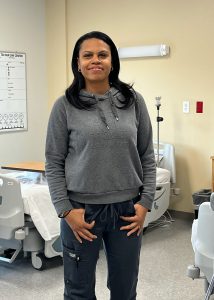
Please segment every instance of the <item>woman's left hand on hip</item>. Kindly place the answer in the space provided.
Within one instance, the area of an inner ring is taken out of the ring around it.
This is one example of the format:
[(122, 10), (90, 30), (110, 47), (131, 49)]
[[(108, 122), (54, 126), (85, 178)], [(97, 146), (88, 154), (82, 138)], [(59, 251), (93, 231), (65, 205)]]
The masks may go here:
[(138, 237), (139, 236), (143, 229), (143, 225), (145, 220), (146, 214), (148, 211), (148, 209), (137, 203), (134, 205), (135, 209), (135, 216), (128, 217), (124, 216), (120, 216), (122, 220), (130, 222), (131, 224), (124, 226), (121, 227), (120, 230), (126, 230), (128, 231), (127, 236), (129, 236), (134, 233), (137, 232)]

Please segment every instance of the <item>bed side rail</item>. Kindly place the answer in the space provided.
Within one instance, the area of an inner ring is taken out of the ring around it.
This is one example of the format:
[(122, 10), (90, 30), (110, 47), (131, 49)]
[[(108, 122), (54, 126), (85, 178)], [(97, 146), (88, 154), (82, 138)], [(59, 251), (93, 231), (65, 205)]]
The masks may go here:
[(15, 237), (15, 231), (20, 228), (24, 227), (24, 207), (21, 192), (20, 184), (17, 180), (4, 175), (0, 174), (0, 239), (4, 239), (8, 240)]
[[(159, 143), (159, 166), (160, 168), (164, 168), (170, 171), (170, 179), (171, 183), (176, 183), (176, 174), (175, 155), (175, 150), (173, 145), (172, 144), (164, 143), (160, 142), (162, 143)], [(153, 142), (155, 155), (157, 156), (158, 143), (155, 141)]]

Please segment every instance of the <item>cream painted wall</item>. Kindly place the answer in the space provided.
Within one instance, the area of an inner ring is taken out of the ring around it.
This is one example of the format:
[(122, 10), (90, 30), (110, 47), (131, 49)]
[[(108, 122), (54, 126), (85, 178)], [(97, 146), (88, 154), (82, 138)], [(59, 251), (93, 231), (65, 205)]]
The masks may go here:
[(68, 65), (67, 60), (67, 42), (66, 35), (67, 31), (66, 24), (66, 0), (46, 0), (46, 28), (47, 50), (47, 59), (48, 99), (48, 106), (51, 107), (54, 100), (63, 94), (67, 86), (67, 69)]
[(44, 160), (45, 129), (47, 122), (47, 91), (46, 60), (45, 19), (45, 9), (44, 0), (18, 0), (0, 0), (0, 49), (3, 51), (18, 51), (26, 53), (27, 85), (28, 131), (18, 132), (0, 133), (0, 165), (10, 163), (27, 160)]
[[(214, 154), (214, 150), (211, 129), (214, 110), (214, 92), (213, 88), (214, 68), (214, 62), (213, 58), (214, 48), (213, 32), (214, 24), (214, 0), (208, 0), (182, 0), (178, 1), (166, 0), (134, 0), (130, 1), (118, 0), (109, 0), (104, 3), (97, 0), (64, 0), (63, 7), (65, 3), (66, 16), (61, 21), (66, 23), (67, 45), (67, 66), (69, 70), (67, 74), (68, 83), (72, 78), (69, 66), (73, 47), (76, 40), (80, 35), (92, 30), (98, 30), (103, 31), (110, 35), (118, 47), (140, 45), (166, 43), (171, 47), (171, 55), (167, 58), (158, 58), (134, 59), (121, 62), (121, 73), (120, 78), (125, 81), (134, 83), (134, 87), (144, 96), (151, 116), (154, 130), (154, 138), (156, 138), (156, 117), (155, 96), (162, 96), (161, 115), (165, 119), (160, 125), (160, 137), (162, 141), (174, 144), (176, 153), (177, 177), (177, 187), (181, 187), (181, 196), (171, 198), (171, 208), (176, 210), (189, 212), (193, 211), (192, 199), (191, 194), (199, 189), (211, 186), (211, 165), (210, 156)], [(204, 114), (195, 114), (195, 103), (198, 99), (204, 101)], [(185, 99), (190, 101), (190, 113), (185, 115), (182, 111), (182, 103)], [(50, 10), (57, 10), (60, 6), (54, 1), (56, 8), (49, 6)], [(63, 78), (64, 74), (57, 72), (58, 79)], [(51, 63), (60, 62), (61, 58), (57, 57)], [(59, 84), (59, 93), (63, 84)], [(50, 75), (52, 79), (54, 75)]]

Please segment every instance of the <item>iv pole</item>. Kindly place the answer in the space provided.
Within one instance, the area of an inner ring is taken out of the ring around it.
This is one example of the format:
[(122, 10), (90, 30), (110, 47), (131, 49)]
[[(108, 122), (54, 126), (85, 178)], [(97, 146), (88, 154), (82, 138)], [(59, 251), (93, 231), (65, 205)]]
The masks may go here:
[(161, 104), (160, 99), (161, 101), (161, 97), (160, 96), (156, 96), (158, 97), (155, 97), (156, 102), (155, 104), (157, 108), (157, 120), (156, 118), (157, 122), (157, 167), (159, 167), (159, 142), (160, 144), (159, 135), (159, 123), (164, 120), (162, 116), (161, 118), (159, 115), (159, 112)]

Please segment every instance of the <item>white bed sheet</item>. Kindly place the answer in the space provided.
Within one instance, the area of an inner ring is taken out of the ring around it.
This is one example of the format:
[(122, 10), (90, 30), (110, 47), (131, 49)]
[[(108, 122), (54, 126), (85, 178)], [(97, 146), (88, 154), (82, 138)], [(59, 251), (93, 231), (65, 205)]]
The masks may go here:
[[(47, 184), (38, 184), (38, 175), (30, 173), (32, 174), (29, 178), (29, 173), (23, 172), (13, 172), (6, 175), (17, 178), (21, 183), (21, 190), (24, 206), (24, 212), (30, 215), (34, 224), (44, 240), (47, 241), (51, 240), (56, 237), (60, 235), (60, 221), (51, 200), (49, 190)], [(170, 173), (167, 169), (157, 168), (156, 182), (160, 184), (161, 183), (170, 182)]]
[[(23, 183), (25, 184), (21, 184), (21, 188), (24, 206), (25, 213), (30, 215), (37, 229), (42, 236), (44, 240), (48, 241), (57, 236), (59, 236), (60, 232), (60, 220), (58, 217), (50, 197), (49, 190), (47, 185), (35, 184)], [(170, 182), (170, 173), (167, 169), (157, 168), (156, 182), (160, 184), (163, 183)]]
[(166, 169), (161, 168), (157, 168), (156, 177), (156, 183), (163, 183), (170, 182), (170, 171)]
[(49, 190), (47, 185), (35, 184), (21, 184), (21, 189), (24, 206), (24, 212), (30, 215), (32, 220), (38, 231), (41, 235), (44, 240), (47, 241), (51, 240), (56, 237), (60, 235), (60, 221), (58, 217), (54, 207), (51, 201)]

